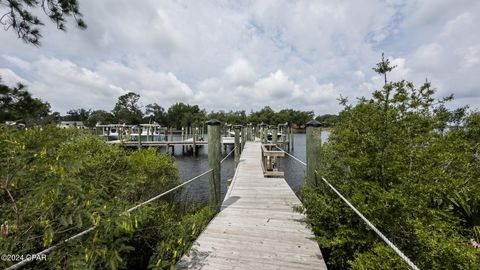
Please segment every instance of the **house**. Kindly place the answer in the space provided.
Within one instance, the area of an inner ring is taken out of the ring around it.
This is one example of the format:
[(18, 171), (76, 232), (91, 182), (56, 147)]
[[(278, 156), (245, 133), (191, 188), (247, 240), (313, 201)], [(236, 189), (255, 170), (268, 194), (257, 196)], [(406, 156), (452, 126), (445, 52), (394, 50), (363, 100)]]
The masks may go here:
[(75, 128), (84, 129), (86, 128), (82, 121), (61, 121), (57, 126), (60, 128), (64, 129), (67, 128)]

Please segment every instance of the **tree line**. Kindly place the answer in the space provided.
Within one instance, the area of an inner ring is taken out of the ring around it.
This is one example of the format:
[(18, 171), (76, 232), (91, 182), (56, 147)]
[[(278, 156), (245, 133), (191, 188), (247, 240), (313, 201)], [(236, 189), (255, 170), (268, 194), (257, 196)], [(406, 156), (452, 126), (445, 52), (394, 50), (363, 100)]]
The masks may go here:
[[(245, 110), (235, 111), (214, 111), (208, 112), (197, 105), (186, 104), (181, 102), (173, 104), (167, 110), (156, 103), (146, 105), (143, 112), (138, 102), (141, 96), (138, 93), (130, 92), (119, 97), (117, 102), (111, 111), (84, 109), (83, 108), (70, 110), (60, 119), (70, 121), (84, 121), (87, 126), (93, 126), (97, 123), (118, 123), (135, 124), (156, 122), (162, 125), (179, 129), (182, 127), (199, 126), (209, 119), (217, 119), (226, 124), (240, 124), (245, 125), (249, 123), (255, 124), (265, 123), (271, 125), (276, 125), (284, 123), (288, 123), (300, 127), (310, 120), (315, 116), (313, 111), (305, 111), (289, 109), (283, 109), (276, 112), (267, 105), (258, 111), (251, 111), (248, 115)], [(333, 127), (337, 116), (332, 114), (317, 116), (317, 120), (319, 120), (329, 127)]]
[[(199, 126), (209, 119), (217, 119), (226, 124), (246, 124), (251, 123), (255, 125), (262, 123), (273, 125), (288, 123), (297, 127), (302, 127), (307, 122), (315, 117), (314, 112), (289, 109), (283, 109), (276, 112), (267, 105), (258, 111), (252, 111), (247, 114), (245, 110), (237, 111), (214, 111), (208, 112), (197, 105), (192, 105), (179, 102), (172, 105), (166, 109), (156, 103), (147, 104), (143, 111), (139, 103), (140, 95), (132, 92), (120, 96), (111, 111), (80, 108), (67, 111), (66, 115), (61, 115), (57, 112), (51, 112), (50, 104), (32, 96), (27, 90), (25, 85), (19, 84), (12, 88), (0, 82), (0, 121), (19, 121), (29, 125), (45, 125), (51, 123), (57, 123), (61, 121), (83, 121), (86, 126), (93, 127), (98, 123), (105, 124), (117, 123), (124, 124), (156, 123), (166, 126), (176, 128), (195, 126)], [(318, 115), (316, 119), (321, 122), (327, 127), (333, 127), (338, 116), (332, 114)]]

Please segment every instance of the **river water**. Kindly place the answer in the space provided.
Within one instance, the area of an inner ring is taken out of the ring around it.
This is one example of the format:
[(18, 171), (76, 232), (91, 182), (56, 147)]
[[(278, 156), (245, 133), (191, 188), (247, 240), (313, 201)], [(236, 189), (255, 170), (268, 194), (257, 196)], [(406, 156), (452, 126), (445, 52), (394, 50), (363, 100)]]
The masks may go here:
[[(208, 150), (207, 146), (200, 147), (197, 156), (187, 155), (182, 154), (182, 146), (176, 146), (174, 156), (179, 169), (181, 178), (186, 181), (208, 170)], [(285, 173), (285, 179), (294, 192), (298, 193), (304, 181), (304, 177), (305, 167), (297, 161), (287, 155), (281, 160), (280, 167)], [(208, 174), (194, 181), (185, 188), (182, 196), (184, 201), (191, 201), (208, 202)], [(231, 179), (234, 176), (233, 153), (221, 165), (221, 188), (222, 200), (226, 193), (227, 189), (227, 179)], [(289, 153), (304, 161), (306, 160), (306, 134), (294, 134), (294, 149)], [(329, 132), (322, 132), (322, 143), (328, 139)], [(222, 156), (227, 155), (233, 148), (228, 146), (226, 153), (222, 145)]]

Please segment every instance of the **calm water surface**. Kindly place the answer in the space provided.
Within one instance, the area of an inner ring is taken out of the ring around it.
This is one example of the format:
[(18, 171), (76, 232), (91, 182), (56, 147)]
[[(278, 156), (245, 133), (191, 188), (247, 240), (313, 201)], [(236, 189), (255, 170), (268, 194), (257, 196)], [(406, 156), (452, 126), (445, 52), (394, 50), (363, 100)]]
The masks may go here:
[[(174, 156), (180, 172), (181, 178), (185, 181), (190, 179), (208, 170), (208, 150), (207, 146), (200, 147), (199, 152), (197, 156), (187, 155), (182, 154), (182, 146), (175, 146), (175, 152)], [(299, 191), (304, 181), (304, 176), (305, 168), (303, 165), (286, 155), (281, 161), (280, 167), (284, 170), (286, 181), (295, 193)], [(185, 201), (193, 201), (208, 202), (208, 174), (194, 181), (185, 188), (183, 196)], [(221, 189), (222, 199), (225, 195), (227, 190), (227, 179), (231, 179), (234, 175), (233, 160), (233, 154), (221, 164)], [(306, 159), (306, 138), (305, 134), (294, 134), (294, 149), (290, 153), (304, 162)], [(327, 141), (329, 133), (326, 132), (322, 133), (322, 142)], [(222, 145), (222, 156), (228, 154), (233, 148), (227, 147), (226, 153)]]

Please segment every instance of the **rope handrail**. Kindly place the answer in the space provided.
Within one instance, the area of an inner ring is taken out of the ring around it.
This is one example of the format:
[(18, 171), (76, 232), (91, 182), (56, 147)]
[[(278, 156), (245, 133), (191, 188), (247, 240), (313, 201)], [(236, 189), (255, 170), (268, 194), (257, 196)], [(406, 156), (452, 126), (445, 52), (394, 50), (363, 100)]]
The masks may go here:
[[(401, 257), (408, 266), (415, 270), (420, 270), (401, 250), (397, 247), (379, 230), (356, 208), (332, 185), (323, 177), (320, 178), (341, 198), (359, 217), (378, 235), (389, 247), (393, 249), (395, 253)], [(286, 154), (305, 166), (307, 165), (306, 163), (282, 149)], [(317, 170), (314, 171), (317, 176), (319, 174)]]
[(236, 147), (234, 147), (221, 161), (220, 163), (222, 163), (235, 151)]
[(286, 154), (294, 159), (300, 163), (305, 166), (307, 165), (306, 162), (304, 162), (298, 158), (293, 155), (292, 155), (284, 150), (282, 148), (278, 147), (280, 149)]
[[(65, 240), (61, 241), (61, 242), (33, 255), (28, 259), (25, 259), (5, 269), (6, 270), (10, 270), (17, 269), (34, 260), (32, 258), (40, 258), (42, 255), (47, 254), (54, 250), (63, 244), (69, 242), (86, 234), (94, 230), (98, 226), (93, 226)], [(209, 169), (211, 170), (206, 171), (201, 174), (194, 177), (189, 180), (184, 182), (181, 184), (147, 200), (125, 211), (126, 212), (131, 212), (137, 209), (142, 206), (160, 198), (160, 197), (164, 196), (173, 191), (191, 182), (213, 171), (213, 169)]]
[[(334, 187), (323, 177), (320, 178), (340, 197), (358, 216), (380, 237), (389, 247), (391, 247), (412, 269), (416, 270), (420, 270), (419, 269), (402, 251), (398, 248), (385, 236), (359, 211)], [(318, 174), (318, 173), (315, 169), (315, 174), (319, 175)]]

